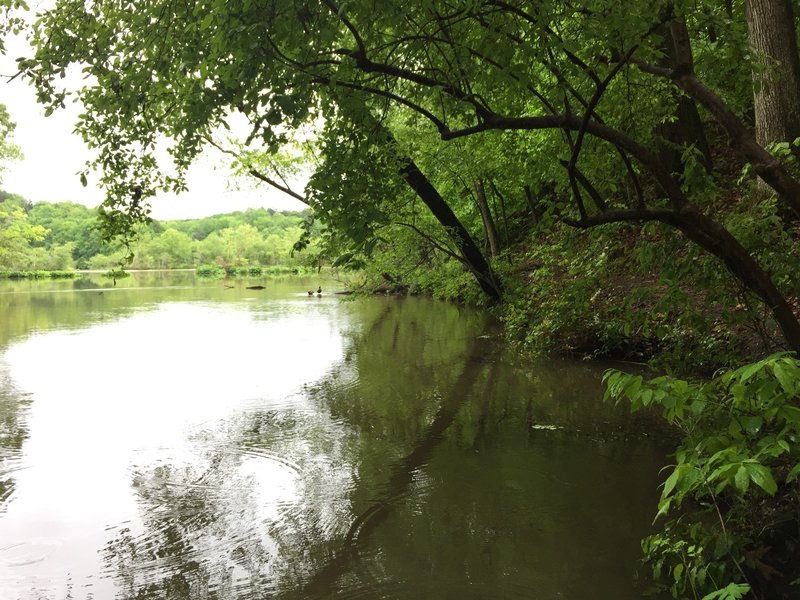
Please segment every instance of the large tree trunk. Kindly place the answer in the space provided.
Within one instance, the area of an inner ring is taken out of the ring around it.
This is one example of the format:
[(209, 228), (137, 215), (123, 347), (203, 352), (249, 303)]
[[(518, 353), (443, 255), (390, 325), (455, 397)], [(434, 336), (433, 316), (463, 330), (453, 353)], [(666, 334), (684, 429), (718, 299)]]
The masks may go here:
[(759, 66), (753, 75), (756, 140), (762, 147), (774, 142), (786, 141), (791, 142), (800, 135), (800, 65), (791, 0), (746, 0), (745, 6), (749, 43)]
[(488, 205), (483, 181), (481, 178), (477, 178), (474, 183), (477, 203), (481, 216), (490, 251), (492, 258), (498, 257), (500, 253), (500, 244), (495, 223)]

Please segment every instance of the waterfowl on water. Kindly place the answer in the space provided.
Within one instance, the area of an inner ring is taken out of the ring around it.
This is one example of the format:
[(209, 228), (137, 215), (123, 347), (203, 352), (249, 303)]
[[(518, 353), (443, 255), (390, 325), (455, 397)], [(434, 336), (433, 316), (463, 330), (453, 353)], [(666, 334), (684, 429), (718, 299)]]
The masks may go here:
[(316, 295), (321, 295), (322, 291), (321, 286), (319, 286), (316, 293), (318, 294)]
[(308, 296), (312, 296), (314, 295), (314, 291), (312, 290), (310, 290), (306, 293), (308, 293)]

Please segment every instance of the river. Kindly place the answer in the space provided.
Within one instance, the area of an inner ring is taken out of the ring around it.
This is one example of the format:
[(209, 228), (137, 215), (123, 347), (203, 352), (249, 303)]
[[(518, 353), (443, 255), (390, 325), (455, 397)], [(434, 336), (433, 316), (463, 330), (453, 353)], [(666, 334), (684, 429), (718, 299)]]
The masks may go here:
[[(138, 599), (375, 598), (624, 600), (638, 598), (647, 587), (646, 569), (641, 566), (639, 539), (649, 532), (657, 503), (659, 474), (669, 449), (646, 418), (603, 404), (600, 377), (605, 366), (588, 362), (524, 360), (503, 344), (497, 324), (480, 312), (424, 299), (381, 297), (354, 300), (335, 294), (338, 283), (314, 278), (282, 278), (245, 282), (204, 281), (185, 273), (140, 273), (115, 283), (95, 275), (72, 281), (0, 281), (0, 599)], [(307, 295), (321, 283), (323, 295)]]

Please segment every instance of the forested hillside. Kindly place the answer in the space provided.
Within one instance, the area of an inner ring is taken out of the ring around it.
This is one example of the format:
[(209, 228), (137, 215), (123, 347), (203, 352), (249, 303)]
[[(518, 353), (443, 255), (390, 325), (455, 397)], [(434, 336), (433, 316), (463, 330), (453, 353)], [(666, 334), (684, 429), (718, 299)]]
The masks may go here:
[(293, 246), (302, 234), (303, 214), (292, 212), (279, 212), (269, 209), (254, 209), (198, 219), (170, 221), (150, 221), (138, 225), (130, 250), (134, 254), (131, 263), (126, 262), (128, 251), (119, 240), (104, 239), (99, 226), (97, 210), (69, 202), (52, 203), (46, 202), (30, 203), (18, 196), (0, 192), (0, 270), (15, 271), (35, 270), (112, 269), (124, 265), (138, 269), (164, 269), (193, 268), (205, 264), (228, 267), (301, 265), (301, 257), (293, 255)]

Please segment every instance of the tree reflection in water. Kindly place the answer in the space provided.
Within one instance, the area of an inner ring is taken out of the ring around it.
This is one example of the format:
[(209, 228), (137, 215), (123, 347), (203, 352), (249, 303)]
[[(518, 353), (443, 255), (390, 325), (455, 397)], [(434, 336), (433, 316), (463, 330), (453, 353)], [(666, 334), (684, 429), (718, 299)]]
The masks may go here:
[[(323, 380), (303, 392), (315, 401), (307, 410), (258, 410), (241, 414), (216, 431), (196, 431), (193, 438), (198, 455), (184, 464), (165, 464), (137, 471), (132, 479), (144, 526), (141, 532), (122, 529), (104, 550), (107, 574), (114, 577), (124, 598), (248, 598), (279, 594), (304, 597), (324, 596), (335, 590), (337, 580), (354, 566), (362, 540), (378, 527), (397, 500), (407, 495), (418, 469), (423, 466), (459, 410), (484, 366), (485, 340), (476, 339), (467, 355), (463, 336), (444, 353), (439, 349), (431, 362), (409, 347), (410, 355), (395, 357), (402, 371), (411, 365), (426, 372), (421, 380), (418, 370), (412, 392), (395, 382), (362, 381), (366, 347), (378, 353), (374, 340), (388, 325), (392, 330), (390, 350), (396, 353), (402, 316), (397, 304), (385, 304), (365, 332), (351, 332), (345, 359)], [(378, 440), (364, 433), (377, 427), (395, 428), (403, 424), (401, 434)], [(378, 471), (363, 467), (382, 455), (376, 453), (386, 443), (393, 445)], [(362, 397), (385, 388), (401, 395), (397, 398)], [(353, 513), (357, 497), (370, 498), (360, 514)], [(448, 382), (458, 355), (463, 366), (453, 382)], [(436, 364), (445, 361), (451, 367), (436, 375)], [(408, 421), (408, 409), (415, 411), (413, 422)], [(420, 389), (420, 381), (429, 381), (428, 387)], [(413, 398), (413, 402), (403, 402), (402, 395)], [(347, 404), (345, 413), (337, 410)]]
[[(309, 411), (260, 411), (243, 416), (212, 436), (211, 432), (200, 432), (195, 438), (204, 456), (197, 464), (165, 465), (135, 474), (133, 483), (144, 523), (144, 531), (137, 535), (125, 530), (106, 547), (105, 557), (108, 573), (116, 578), (125, 598), (259, 598), (286, 585), (285, 579), (301, 575), (300, 565), (312, 540), (328, 540), (339, 514), (349, 514), (347, 494), (352, 485), (352, 474), (346, 466), (350, 462), (336, 452), (346, 448), (336, 437), (347, 435), (345, 429), (327, 420), (326, 414)], [(279, 563), (290, 559), (299, 568), (288, 572)]]
[(6, 504), (11, 500), (15, 487), (14, 473), (21, 468), (22, 448), (24, 442), (28, 436), (28, 431), (24, 413), (31, 397), (22, 394), (15, 389), (1, 361), (0, 363), (0, 517), (4, 513)]
[(215, 599), (369, 597), (505, 598), (544, 597), (631, 599), (641, 596), (631, 582), (640, 536), (646, 533), (661, 454), (658, 450), (626, 439), (638, 425), (628, 416), (597, 405), (598, 371), (572, 364), (562, 370), (556, 363), (527, 371), (496, 347), (480, 321), (452, 307), (422, 317), (432, 307), (418, 303), (393, 302), (374, 306), (370, 325), (347, 332), (344, 357), (325, 377), (297, 392), (303, 399), (280, 407), (257, 407), (191, 435), (193, 449), (185, 459), (138, 470), (133, 479), (145, 529), (120, 532), (105, 550), (107, 574), (115, 578), (124, 598)]

